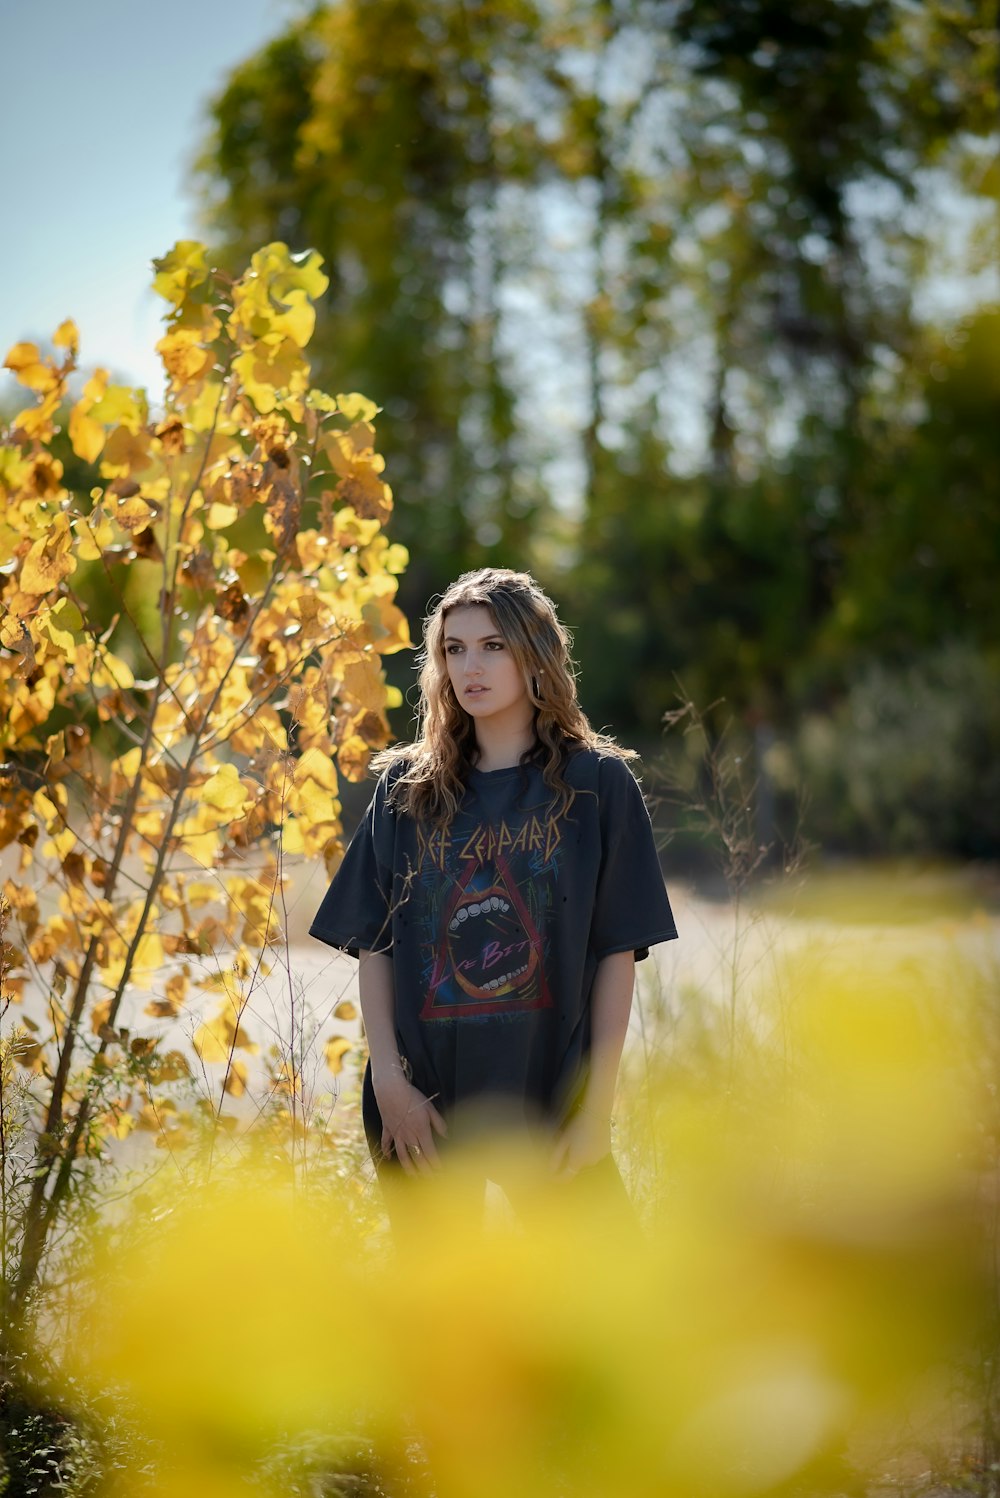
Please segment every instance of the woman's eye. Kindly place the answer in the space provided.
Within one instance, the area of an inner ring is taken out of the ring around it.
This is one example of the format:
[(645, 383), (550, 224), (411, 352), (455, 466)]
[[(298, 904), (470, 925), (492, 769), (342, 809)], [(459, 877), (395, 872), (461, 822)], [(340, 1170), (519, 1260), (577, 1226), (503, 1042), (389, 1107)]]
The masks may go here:
[(503, 642), (497, 641), (492, 641), (487, 643), (486, 650), (502, 650), (504, 647)]
[(461, 648), (458, 644), (449, 644), (446, 648), (446, 655), (454, 655), (460, 652)]

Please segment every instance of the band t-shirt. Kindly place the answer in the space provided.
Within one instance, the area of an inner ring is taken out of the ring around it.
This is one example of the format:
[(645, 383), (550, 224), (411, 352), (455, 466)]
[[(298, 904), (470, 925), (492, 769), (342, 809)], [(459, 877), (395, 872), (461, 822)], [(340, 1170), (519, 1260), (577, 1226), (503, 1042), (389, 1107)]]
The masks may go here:
[(472, 770), (459, 811), (446, 829), (418, 822), (392, 805), (388, 795), (393, 768), (385, 773), (318, 911), (309, 934), (354, 955), (361, 951), (388, 952), (392, 960), (398, 1045), (417, 1086), (444, 1110), (484, 1097), (515, 1101), (527, 1115), (566, 1116), (584, 1080), (591, 1035), (591, 992), (598, 964), (608, 954), (631, 950), (641, 960), (652, 944), (677, 937), (642, 794), (626, 763), (613, 754), (582, 748), (569, 755), (563, 774), (576, 793), (568, 815), (557, 815), (558, 806), (536, 763), (488, 772)]

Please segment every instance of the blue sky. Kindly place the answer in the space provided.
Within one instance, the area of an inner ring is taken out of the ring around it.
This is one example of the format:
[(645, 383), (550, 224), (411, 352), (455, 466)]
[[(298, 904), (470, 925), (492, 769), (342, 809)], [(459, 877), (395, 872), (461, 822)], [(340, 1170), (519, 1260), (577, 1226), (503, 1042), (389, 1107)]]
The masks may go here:
[[(235, 65), (280, 31), (306, 0), (173, 0), (158, 6), (149, 0), (0, 0), (0, 134), (4, 163), (4, 221), (0, 241), (0, 358), (19, 339), (45, 340), (66, 316), (75, 317), (82, 334), (81, 363), (107, 365), (118, 378), (146, 385), (157, 399), (163, 379), (155, 349), (163, 304), (150, 291), (150, 259), (165, 252), (176, 239), (198, 235), (196, 206), (187, 186), (191, 160), (203, 134), (207, 102)], [(918, 315), (949, 317), (998, 294), (997, 267), (985, 266), (978, 277), (954, 273), (971, 226), (990, 212), (990, 204), (963, 202), (942, 183), (930, 179), (913, 210), (923, 222), (913, 226), (939, 241), (927, 275), (915, 290)], [(18, 397), (12, 377), (0, 371), (0, 410)]]
[[(0, 240), (0, 359), (18, 339), (45, 340), (65, 316), (74, 316), (81, 330), (81, 363), (103, 364), (131, 382), (149, 384), (158, 396), (162, 381), (154, 346), (162, 304), (149, 289), (152, 257), (162, 254), (176, 239), (197, 235), (196, 207), (186, 188), (190, 160), (201, 137), (206, 102), (232, 67), (274, 36), (300, 7), (291, 0), (172, 0), (161, 6), (145, 0), (0, 0), (0, 126), (4, 163), (4, 225)], [(7, 373), (0, 374), (0, 402), (7, 404), (18, 388)]]

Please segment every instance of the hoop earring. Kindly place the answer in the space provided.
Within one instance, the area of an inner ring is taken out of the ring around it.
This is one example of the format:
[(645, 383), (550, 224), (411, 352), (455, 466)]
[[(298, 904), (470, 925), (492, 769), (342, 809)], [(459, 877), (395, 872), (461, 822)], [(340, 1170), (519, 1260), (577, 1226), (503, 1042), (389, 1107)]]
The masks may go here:
[(538, 681), (536, 677), (532, 676), (531, 680), (532, 690), (534, 697), (539, 698), (540, 692)]

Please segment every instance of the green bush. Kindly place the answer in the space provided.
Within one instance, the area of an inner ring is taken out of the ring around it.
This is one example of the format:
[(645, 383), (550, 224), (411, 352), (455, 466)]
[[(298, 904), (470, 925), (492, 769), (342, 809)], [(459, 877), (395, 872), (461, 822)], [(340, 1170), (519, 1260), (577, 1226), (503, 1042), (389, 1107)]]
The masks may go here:
[(805, 717), (782, 765), (805, 790), (807, 833), (825, 848), (884, 853), (932, 853), (972, 857), (1000, 856), (1000, 663), (964, 644), (951, 643), (928, 655), (898, 666), (873, 661), (860, 673), (835, 712)]

